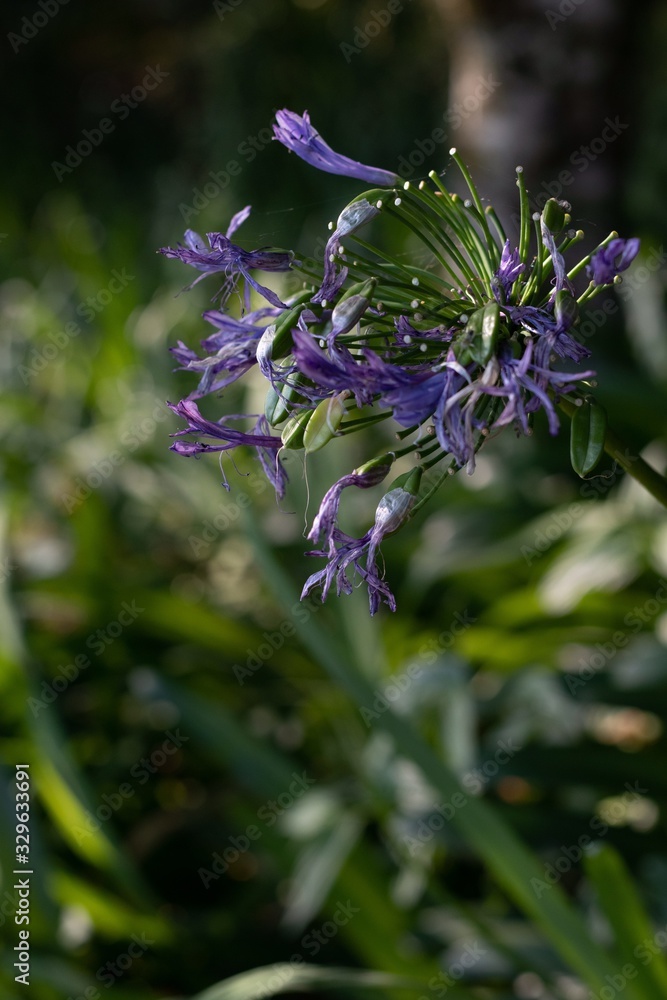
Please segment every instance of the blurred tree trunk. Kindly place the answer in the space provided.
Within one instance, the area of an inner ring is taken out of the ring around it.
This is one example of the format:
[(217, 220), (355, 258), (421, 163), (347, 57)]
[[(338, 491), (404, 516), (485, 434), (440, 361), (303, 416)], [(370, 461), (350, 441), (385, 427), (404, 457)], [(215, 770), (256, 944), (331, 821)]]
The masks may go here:
[(642, 20), (653, 6), (650, 0), (636, 0), (632, 5), (619, 0), (516, 0), (500, 3), (495, 0), (431, 0), (444, 22), (451, 72), (449, 102), (450, 142), (459, 148), (489, 198), (508, 219), (516, 209), (514, 167), (523, 165), (534, 208), (539, 208), (550, 194), (573, 202), (577, 219), (599, 220), (605, 203), (619, 194), (622, 163), (637, 139), (637, 79), (641, 80), (637, 40)]

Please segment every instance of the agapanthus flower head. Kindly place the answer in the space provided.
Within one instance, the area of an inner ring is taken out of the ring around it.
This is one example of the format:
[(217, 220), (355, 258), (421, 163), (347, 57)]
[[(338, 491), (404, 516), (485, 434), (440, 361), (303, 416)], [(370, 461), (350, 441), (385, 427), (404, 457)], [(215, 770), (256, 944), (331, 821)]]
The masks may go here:
[[(326, 560), (326, 565), (308, 578), (303, 593), (351, 593), (355, 578), (368, 588), (371, 613), (396, 602), (379, 566), (379, 548), (385, 538), (404, 525), (449, 472), (474, 471), (476, 454), (492, 434), (507, 426), (528, 435), (540, 410), (552, 435), (559, 431), (559, 399), (587, 400), (593, 371), (580, 365), (591, 353), (577, 338), (581, 307), (631, 263), (638, 250), (638, 240), (622, 240), (614, 233), (588, 258), (567, 263), (584, 233), (570, 229), (570, 205), (550, 198), (540, 215), (532, 216), (522, 171), (517, 169), (521, 214), (518, 240), (510, 240), (490, 206), (485, 206), (456, 150), (450, 151), (471, 192), (468, 200), (450, 192), (436, 173), (416, 185), (334, 153), (313, 128), (308, 117), (282, 111), (277, 114), (276, 137), (305, 160), (324, 170), (360, 179), (376, 186), (343, 207), (328, 238), (323, 262), (280, 249), (243, 250), (230, 240), (250, 209), (236, 214), (225, 235), (209, 233), (208, 244), (189, 230), (183, 247), (161, 251), (208, 274), (222, 273), (225, 279), (221, 307), (204, 314), (215, 330), (202, 341), (203, 356), (182, 342), (172, 351), (182, 367), (199, 378), (189, 397), (172, 408), (188, 425), (175, 433), (174, 451), (189, 457), (241, 447), (252, 450), (279, 498), (285, 494), (287, 479), (282, 460), (293, 450), (309, 455), (355, 432), (379, 425), (379, 455), (340, 477), (327, 490), (307, 536), (319, 548), (307, 554)], [(221, 393), (251, 370), (266, 384), (265, 414), (206, 420), (193, 400)], [(396, 463), (407, 468), (377, 503), (372, 526), (358, 539), (340, 529), (339, 516), (350, 490), (374, 491)], [(384, 216), (410, 236), (410, 254), (396, 254), (368, 239), (367, 223), (381, 230)], [(302, 291), (288, 296), (262, 287), (252, 275), (252, 270), (289, 271), (302, 280)], [(241, 316), (230, 313), (229, 293), (242, 280), (244, 288)], [(583, 290), (576, 287), (587, 263), (590, 282)], [(415, 238), (422, 246), (413, 254)]]

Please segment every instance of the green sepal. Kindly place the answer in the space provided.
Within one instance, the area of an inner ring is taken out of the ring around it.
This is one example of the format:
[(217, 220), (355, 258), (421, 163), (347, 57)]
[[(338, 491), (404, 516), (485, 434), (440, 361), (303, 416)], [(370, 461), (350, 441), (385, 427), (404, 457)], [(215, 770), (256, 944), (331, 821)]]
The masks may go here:
[(363, 297), (371, 301), (374, 290), (378, 282), (377, 278), (373, 277), (353, 284), (347, 288), (335, 304), (339, 305), (353, 296), (358, 295)]
[(344, 400), (350, 394), (347, 390), (335, 396), (322, 400), (313, 411), (304, 431), (303, 438), (303, 445), (307, 454), (314, 452), (325, 446), (328, 442), (334, 438), (346, 411)]
[(387, 452), (368, 461), (355, 469), (354, 472), (360, 475), (379, 467), (386, 467), (386, 474), (395, 460), (395, 456), (393, 452)]
[(292, 329), (296, 324), (300, 315), (304, 310), (308, 301), (312, 296), (312, 291), (308, 291), (299, 296), (305, 300), (297, 304), (281, 315), (275, 324), (274, 334), (271, 347), (271, 354), (273, 361), (284, 357), (291, 352), (293, 344), (292, 335)]
[(297, 450), (303, 447), (304, 434), (306, 426), (313, 413), (311, 409), (301, 411), (289, 418), (282, 431), (281, 436), (282, 444), (284, 448)]
[(379, 199), (384, 203), (390, 195), (397, 194), (398, 188), (377, 188), (375, 189), (370, 189), (360, 194), (349, 202), (346, 208), (359, 202), (366, 201), (371, 205), (375, 205)]
[(607, 427), (607, 418), (605, 409), (591, 397), (587, 397), (577, 408), (572, 416), (570, 445), (571, 463), (574, 470), (581, 478), (585, 478), (597, 465), (603, 453)]
[(411, 470), (400, 475), (390, 484), (388, 493), (395, 489), (401, 489), (413, 496), (417, 497), (423, 473), (422, 466), (417, 466)]

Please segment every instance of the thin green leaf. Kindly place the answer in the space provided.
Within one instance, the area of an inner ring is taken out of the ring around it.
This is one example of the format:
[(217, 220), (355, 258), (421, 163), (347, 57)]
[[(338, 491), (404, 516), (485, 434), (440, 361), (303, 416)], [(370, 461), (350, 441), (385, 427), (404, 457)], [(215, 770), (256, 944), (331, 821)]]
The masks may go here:
[(653, 929), (631, 877), (619, 853), (609, 844), (599, 845), (584, 857), (583, 863), (586, 873), (596, 889), (599, 903), (614, 933), (618, 965), (615, 982), (620, 982), (621, 977), (632, 980), (632, 988), (642, 1000), (663, 1000), (667, 995), (667, 960), (656, 943)]

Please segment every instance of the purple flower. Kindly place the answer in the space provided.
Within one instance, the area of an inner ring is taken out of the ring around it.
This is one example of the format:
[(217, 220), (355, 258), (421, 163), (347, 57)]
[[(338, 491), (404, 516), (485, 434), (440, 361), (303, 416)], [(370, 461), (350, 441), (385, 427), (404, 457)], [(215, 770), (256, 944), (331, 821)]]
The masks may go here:
[(552, 346), (546, 337), (540, 341), (528, 340), (522, 356), (516, 359), (509, 344), (502, 344), (498, 353), (499, 375), (500, 384), (486, 386), (484, 391), (488, 394), (507, 397), (507, 404), (492, 426), (498, 429), (514, 421), (524, 434), (530, 434), (528, 415), (542, 407), (547, 415), (550, 433), (556, 435), (560, 426), (551, 394), (559, 395), (575, 387), (574, 383), (592, 376), (594, 372), (568, 373), (553, 371), (548, 368), (548, 361)]
[[(272, 436), (269, 432), (269, 426), (265, 417), (259, 417), (253, 431), (248, 433), (228, 427), (224, 421), (234, 418), (230, 416), (216, 423), (206, 420), (201, 414), (196, 404), (190, 400), (184, 400), (176, 404), (167, 404), (173, 412), (185, 419), (189, 426), (174, 433), (171, 437), (178, 437), (189, 434), (199, 437), (208, 437), (219, 443), (211, 444), (198, 441), (176, 441), (170, 449), (187, 457), (197, 456), (203, 453), (229, 451), (240, 445), (244, 445), (256, 448), (262, 466), (278, 497), (284, 496), (287, 477), (278, 459), (278, 452), (282, 446), (281, 438)], [(223, 485), (229, 490), (229, 484), (225, 481)]]
[(509, 297), (512, 286), (517, 278), (525, 269), (526, 265), (521, 261), (518, 248), (510, 252), (510, 241), (508, 238), (504, 245), (501, 256), (499, 268), (494, 275), (494, 295), (500, 302), (499, 290), (502, 289), (504, 302)]
[(421, 424), (434, 413), (445, 389), (446, 372), (439, 372), (427, 378), (412, 379), (384, 393), (383, 400), (392, 409), (394, 418), (401, 426), (408, 427)]
[(306, 582), (301, 595), (301, 600), (317, 586), (322, 586), (322, 602), (326, 598), (335, 578), (337, 594), (352, 592), (353, 586), (347, 575), (348, 568), (352, 567), (368, 587), (370, 611), (371, 615), (375, 615), (383, 599), (392, 611), (396, 611), (396, 602), (393, 594), (378, 572), (376, 562), (379, 545), (386, 536), (399, 529), (406, 520), (417, 497), (401, 488), (396, 488), (385, 495), (377, 506), (374, 526), (360, 539), (353, 538), (334, 527), (327, 550), (310, 552), (309, 555), (324, 557), (329, 560), (325, 568), (311, 575)]
[(543, 214), (540, 220), (541, 227), (542, 241), (551, 256), (555, 277), (555, 283), (554, 294), (563, 289), (573, 292), (573, 286), (571, 282), (567, 277), (564, 260), (562, 256), (557, 249), (554, 235), (546, 225)]
[(401, 182), (400, 178), (392, 172), (367, 166), (334, 152), (321, 137), (311, 124), (309, 115), (307, 111), (301, 116), (286, 109), (276, 112), (276, 123), (273, 127), (274, 137), (290, 150), (308, 163), (326, 172), (354, 178), (379, 186), (391, 187)]
[(614, 238), (608, 245), (597, 250), (592, 256), (590, 262), (587, 266), (587, 273), (595, 285), (611, 284), (616, 276), (629, 267), (639, 251), (640, 245), (640, 238), (631, 238), (627, 240), (620, 238)]
[(352, 473), (344, 476), (339, 480), (328, 490), (323, 499), (311, 529), (307, 536), (309, 540), (316, 542), (324, 535), (324, 544), (329, 543), (333, 535), (342, 493), (345, 488), (352, 486), (362, 489), (369, 488), (379, 484), (386, 476), (391, 466), (392, 460), (388, 455), (385, 462), (372, 463), (370, 468), (356, 470)]
[(545, 340), (548, 345), (548, 351), (545, 347), (547, 362), (549, 354), (552, 350), (560, 357), (569, 359), (577, 362), (591, 355), (590, 350), (575, 340), (566, 332), (567, 324), (559, 324), (552, 312), (533, 306), (513, 306), (502, 309), (512, 321), (526, 330)]
[(179, 362), (182, 370), (193, 371), (201, 375), (199, 386), (189, 394), (189, 399), (196, 399), (219, 390), (232, 383), (256, 364), (257, 345), (268, 323), (260, 321), (276, 315), (279, 311), (272, 306), (246, 314), (243, 319), (236, 319), (220, 311), (206, 311), (203, 317), (217, 328), (217, 332), (204, 339), (201, 345), (212, 354), (201, 359), (197, 353), (179, 341), (177, 346), (169, 349)]
[[(438, 401), (442, 383), (442, 375), (432, 376), (430, 370), (409, 371), (396, 364), (389, 364), (368, 348), (364, 350), (361, 358), (354, 357), (345, 346), (335, 345), (330, 357), (319, 347), (311, 334), (295, 329), (293, 333), (294, 355), (299, 370), (314, 382), (317, 386), (338, 392), (347, 389), (353, 393), (359, 407), (372, 403), (379, 396), (380, 402), (392, 408), (395, 419), (404, 426), (420, 422), (432, 413)], [(415, 413), (421, 414), (421, 419), (415, 419)]]
[(240, 277), (245, 280), (244, 305), (249, 308), (249, 285), (276, 307), (284, 309), (284, 304), (273, 291), (259, 284), (251, 275), (251, 270), (261, 270), (269, 272), (289, 271), (293, 261), (293, 254), (285, 251), (274, 251), (264, 248), (248, 252), (230, 241), (230, 237), (250, 213), (250, 205), (233, 217), (226, 234), (208, 233), (209, 248), (205, 244), (200, 235), (192, 230), (187, 230), (184, 237), (186, 246), (179, 244), (177, 248), (164, 247), (157, 251), (169, 258), (175, 258), (203, 272), (188, 288), (199, 282), (206, 274), (222, 272), (226, 279), (221, 290), (223, 303), (236, 288)]
[(240, 319), (234, 317), (223, 311), (217, 310), (208, 310), (203, 313), (203, 318), (209, 323), (216, 328), (216, 332), (210, 335), (200, 342), (202, 347), (209, 351), (215, 351), (232, 343), (244, 343), (251, 339), (259, 338), (265, 330), (280, 314), (281, 310), (271, 306), (261, 308), (247, 313)]

